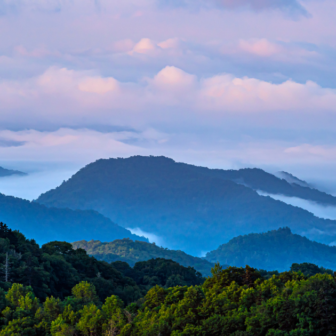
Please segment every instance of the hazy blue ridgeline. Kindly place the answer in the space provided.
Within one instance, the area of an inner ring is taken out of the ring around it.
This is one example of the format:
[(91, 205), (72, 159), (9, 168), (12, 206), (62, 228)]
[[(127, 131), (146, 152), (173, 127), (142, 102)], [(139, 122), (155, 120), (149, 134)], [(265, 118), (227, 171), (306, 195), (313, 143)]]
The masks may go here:
[(48, 206), (77, 209), (94, 209), (124, 227), (139, 228), (144, 231), (152, 233), (164, 239), (164, 246), (176, 250), (180, 249), (192, 255), (198, 255), (211, 250), (237, 236), (249, 233), (259, 233), (287, 226), (295, 233), (305, 235), (311, 239), (328, 244), (336, 240), (335, 221), (318, 218), (304, 210), (267, 197), (260, 196), (254, 189), (263, 190), (270, 193), (280, 193), (331, 204), (335, 203), (335, 197), (311, 188), (289, 183), (259, 169), (224, 170), (203, 168), (176, 162), (164, 157), (145, 157), (138, 156), (125, 159), (117, 159), (99, 160), (86, 166), (57, 188), (41, 195), (37, 201)]

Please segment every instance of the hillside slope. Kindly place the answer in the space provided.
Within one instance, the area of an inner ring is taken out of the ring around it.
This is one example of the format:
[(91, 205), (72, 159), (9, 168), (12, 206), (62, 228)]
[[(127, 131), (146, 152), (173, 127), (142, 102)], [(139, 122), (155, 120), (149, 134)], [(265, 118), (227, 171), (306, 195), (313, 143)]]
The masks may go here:
[[(199, 255), (203, 252), (212, 250), (235, 236), (253, 232), (262, 232), (284, 226), (290, 226), (295, 233), (304, 233), (311, 238), (323, 242), (329, 243), (336, 240), (336, 222), (317, 218), (307, 211), (283, 203), (267, 197), (260, 196), (252, 189), (222, 177), (224, 171), (214, 170), (178, 163), (164, 157), (142, 157), (138, 156), (125, 159), (100, 160), (88, 165), (59, 187), (40, 196), (38, 202), (50, 206), (77, 209), (93, 209), (103, 214), (124, 227), (137, 228), (160, 236), (164, 241), (164, 245), (172, 249), (181, 249), (190, 254)], [(247, 170), (246, 177), (255, 170)], [(229, 174), (233, 180), (239, 175)]]
[(67, 209), (49, 208), (40, 204), (13, 197), (0, 194), (0, 221), (6, 222), (12, 228), (21, 232), (30, 238), (34, 238), (40, 244), (53, 240), (68, 241), (72, 241), (82, 239), (110, 239), (129, 238), (146, 241), (146, 239), (133, 234), (128, 230), (114, 223), (109, 219), (94, 211), (84, 211)]
[(211, 268), (215, 265), (203, 259), (191, 256), (182, 251), (169, 250), (165, 248), (159, 247), (154, 244), (138, 241), (133, 241), (129, 239), (123, 239), (121, 240), (117, 240), (110, 242), (101, 242), (96, 240), (87, 241), (83, 240), (72, 243), (74, 248), (81, 248), (87, 251), (88, 254), (96, 258), (107, 262), (122, 261), (126, 262), (132, 266), (137, 262), (142, 261), (146, 261), (155, 258), (159, 258), (170, 259), (186, 267), (193, 267), (204, 276), (209, 276), (211, 273)]
[(232, 266), (244, 267), (247, 265), (260, 269), (284, 271), (289, 269), (293, 263), (303, 263), (307, 262), (331, 269), (336, 270), (336, 246), (330, 246), (315, 242), (296, 234), (293, 234), (289, 228), (280, 228), (280, 229), (258, 234), (250, 234), (234, 238), (227, 243), (222, 245), (216, 250), (207, 253), (206, 258), (209, 261), (214, 263), (218, 262)]
[(211, 169), (189, 165), (190, 168), (208, 175), (208, 176), (220, 178), (232, 181), (249, 187), (255, 190), (259, 190), (271, 194), (279, 194), (291, 197), (296, 197), (326, 205), (336, 205), (336, 197), (313, 188), (293, 175), (285, 172), (281, 172), (280, 178), (261, 169), (255, 168), (246, 168), (237, 170), (233, 170)]

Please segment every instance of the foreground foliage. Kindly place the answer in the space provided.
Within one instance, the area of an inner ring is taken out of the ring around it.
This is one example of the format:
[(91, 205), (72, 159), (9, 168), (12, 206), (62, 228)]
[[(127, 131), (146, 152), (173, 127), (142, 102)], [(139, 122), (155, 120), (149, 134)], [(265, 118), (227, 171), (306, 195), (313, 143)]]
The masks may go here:
[(336, 284), (334, 276), (329, 274), (319, 274), (309, 277), (300, 272), (284, 272), (265, 280), (258, 271), (250, 267), (242, 268), (230, 267), (224, 270), (217, 264), (212, 271), (213, 275), (206, 280), (203, 285), (193, 286), (178, 286), (167, 288), (156, 286), (149, 290), (144, 298), (125, 307), (122, 300), (113, 294), (101, 303), (97, 295), (94, 285), (87, 282), (81, 282), (72, 289), (72, 295), (62, 301), (53, 297), (47, 298), (42, 305), (34, 295), (31, 288), (16, 283), (6, 292), (0, 290), (1, 327), (0, 336), (18, 335), (91, 336), (116, 335), (129, 336), (197, 336), (201, 335), (264, 336), (283, 336), (336, 335)]
[(137, 263), (132, 269), (127, 263), (120, 261), (109, 264), (89, 257), (83, 249), (74, 250), (70, 244), (62, 242), (52, 242), (40, 248), (34, 241), (28, 240), (21, 234), (0, 223), (0, 257), (3, 261), (4, 281), (0, 282), (0, 336), (175, 336), (327, 336), (336, 335), (336, 284), (335, 273), (312, 264), (293, 264), (290, 271), (281, 273), (262, 271), (247, 266), (243, 268), (231, 267), (223, 269), (217, 263), (212, 270), (212, 275), (205, 280), (192, 268), (186, 268), (173, 261), (159, 258)]

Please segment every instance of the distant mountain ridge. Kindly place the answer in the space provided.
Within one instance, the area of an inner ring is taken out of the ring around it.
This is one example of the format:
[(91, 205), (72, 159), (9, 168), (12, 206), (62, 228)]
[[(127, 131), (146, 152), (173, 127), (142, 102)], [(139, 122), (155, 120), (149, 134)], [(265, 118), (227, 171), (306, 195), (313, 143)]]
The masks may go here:
[(0, 194), (0, 220), (9, 224), (14, 230), (18, 230), (29, 238), (34, 238), (40, 244), (53, 240), (68, 241), (72, 241), (82, 239), (108, 239), (129, 238), (146, 241), (147, 239), (133, 234), (128, 230), (114, 223), (109, 219), (94, 211), (84, 211), (67, 209), (49, 208), (40, 204), (17, 198)]
[(284, 271), (290, 269), (291, 265), (295, 263), (310, 263), (330, 269), (336, 270), (336, 247), (315, 242), (296, 234), (293, 234), (290, 229), (286, 227), (264, 233), (254, 233), (233, 238), (227, 243), (222, 245), (217, 249), (208, 253), (205, 258), (212, 263), (218, 262), (232, 266), (243, 267), (247, 265), (259, 269)]
[(101, 242), (96, 240), (86, 241), (84, 240), (71, 243), (75, 249), (80, 248), (86, 250), (88, 254), (95, 257), (96, 259), (108, 262), (123, 261), (128, 263), (129, 265), (134, 266), (136, 262), (149, 260), (155, 258), (159, 258), (170, 259), (186, 267), (193, 267), (204, 276), (209, 276), (211, 273), (211, 268), (215, 265), (206, 260), (191, 256), (182, 251), (170, 250), (157, 246), (153, 244), (141, 241), (133, 241), (130, 239), (124, 239), (120, 240), (116, 240), (111, 242)]
[(304, 210), (267, 197), (260, 196), (254, 189), (261, 189), (271, 193), (278, 191), (284, 194), (291, 192), (297, 196), (301, 192), (309, 196), (313, 194), (315, 198), (327, 198), (333, 201), (334, 197), (312, 189), (291, 184), (259, 169), (224, 170), (203, 168), (176, 162), (171, 159), (163, 157), (147, 157), (137, 156), (124, 159), (99, 160), (84, 167), (68, 180), (58, 187), (40, 196), (36, 201), (47, 206), (87, 210), (92, 208), (124, 227), (135, 228), (158, 235), (165, 240), (165, 246), (175, 250), (182, 250), (195, 256), (205, 251), (210, 251), (236, 236), (253, 232), (263, 232), (285, 226), (291, 227), (294, 232), (325, 243), (330, 243), (336, 240), (336, 221), (321, 219)]
[(0, 167), (0, 177), (4, 177), (8, 176), (17, 175), (24, 176), (28, 174), (25, 173), (20, 171), (14, 170), (6, 169), (2, 167)]
[(236, 170), (208, 169), (210, 168), (199, 167), (188, 165), (193, 169), (197, 169), (198, 171), (213, 177), (217, 177), (235, 182), (251, 188), (254, 190), (259, 190), (271, 194), (279, 194), (291, 197), (296, 197), (316, 202), (325, 205), (331, 205), (336, 206), (336, 197), (313, 188), (304, 181), (301, 180), (289, 173), (285, 172), (280, 172), (280, 177), (270, 174), (259, 168), (247, 168)]

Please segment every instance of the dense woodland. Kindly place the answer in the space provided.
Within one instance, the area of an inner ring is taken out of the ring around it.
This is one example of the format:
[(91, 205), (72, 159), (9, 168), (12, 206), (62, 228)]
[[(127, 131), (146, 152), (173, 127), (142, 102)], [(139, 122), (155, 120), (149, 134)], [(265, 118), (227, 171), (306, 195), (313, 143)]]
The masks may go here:
[(31, 336), (35, 335), (74, 336), (95, 336), (112, 335), (135, 336), (195, 336), (204, 335), (225, 336), (229, 335), (236, 336), (311, 336), (336, 335), (336, 283), (334, 275), (326, 274), (317, 274), (309, 277), (300, 272), (286, 272), (264, 278), (258, 271), (247, 266), (243, 268), (230, 267), (224, 270), (217, 264), (212, 271), (212, 276), (207, 278), (203, 284), (193, 286), (179, 285), (166, 288), (158, 285), (150, 289), (143, 298), (127, 305), (116, 295), (109, 296), (102, 302), (97, 294), (97, 287), (90, 282), (82, 281), (73, 287), (69, 296), (63, 299), (48, 297), (42, 302), (35, 296), (31, 287), (15, 283), (6, 290), (0, 290), (1, 329), (0, 336)]
[[(227, 241), (242, 234), (277, 229), (285, 224), (292, 228), (293, 232), (299, 234), (305, 233), (308, 238), (328, 244), (336, 240), (334, 229), (336, 221), (318, 218), (307, 211), (267, 197), (261, 196), (253, 189), (259, 187), (265, 191), (279, 190), (279, 193), (285, 194), (286, 188), (291, 191), (298, 190), (307, 195), (311, 193), (320, 198), (336, 201), (335, 197), (300, 186), (295, 187), (291, 184), (259, 169), (250, 169), (235, 171), (215, 170), (179, 163), (164, 157), (145, 157), (138, 156), (124, 159), (99, 160), (86, 166), (57, 188), (49, 191), (39, 197), (37, 202), (53, 207), (77, 209), (94, 209), (121, 226), (137, 228), (152, 233), (165, 240), (166, 246), (175, 250), (181, 249), (189, 254), (198, 255), (205, 251), (210, 251)], [(104, 238), (100, 241), (110, 241), (112, 239)], [(98, 239), (93, 236), (89, 239)]]
[(145, 261), (154, 258), (161, 258), (173, 260), (186, 267), (192, 266), (204, 276), (207, 276), (211, 274), (211, 268), (215, 265), (206, 260), (189, 255), (182, 251), (172, 250), (158, 246), (153, 243), (149, 243), (140, 241), (133, 241), (130, 239), (122, 239), (109, 242), (102, 242), (93, 240), (89, 241), (82, 240), (72, 243), (73, 247), (85, 249), (89, 255), (94, 256), (96, 259), (108, 262), (120, 261), (124, 261), (132, 266), (139, 261)]
[(262, 269), (283, 271), (289, 269), (293, 263), (301, 263), (308, 262), (332, 269), (336, 269), (336, 247), (315, 242), (296, 234), (293, 234), (290, 229), (286, 227), (264, 233), (256, 234), (250, 234), (234, 238), (227, 243), (222, 245), (216, 250), (207, 253), (206, 259), (214, 263), (227, 264), (240, 267), (247, 265), (253, 267)]
[(160, 258), (135, 263), (134, 268), (122, 261), (109, 263), (90, 257), (82, 248), (74, 249), (71, 244), (63, 242), (51, 242), (40, 247), (32, 240), (27, 240), (20, 232), (14, 231), (0, 223), (0, 258), (2, 262), (3, 280), (0, 284), (0, 336), (144, 336), (197, 336), (201, 335), (228, 336), (311, 336), (336, 335), (336, 284), (335, 273), (312, 264), (293, 264), (290, 271), (283, 272), (258, 270), (250, 267), (230, 267), (223, 269), (218, 263), (213, 267), (211, 276), (205, 279), (191, 267), (186, 268), (173, 261)]

